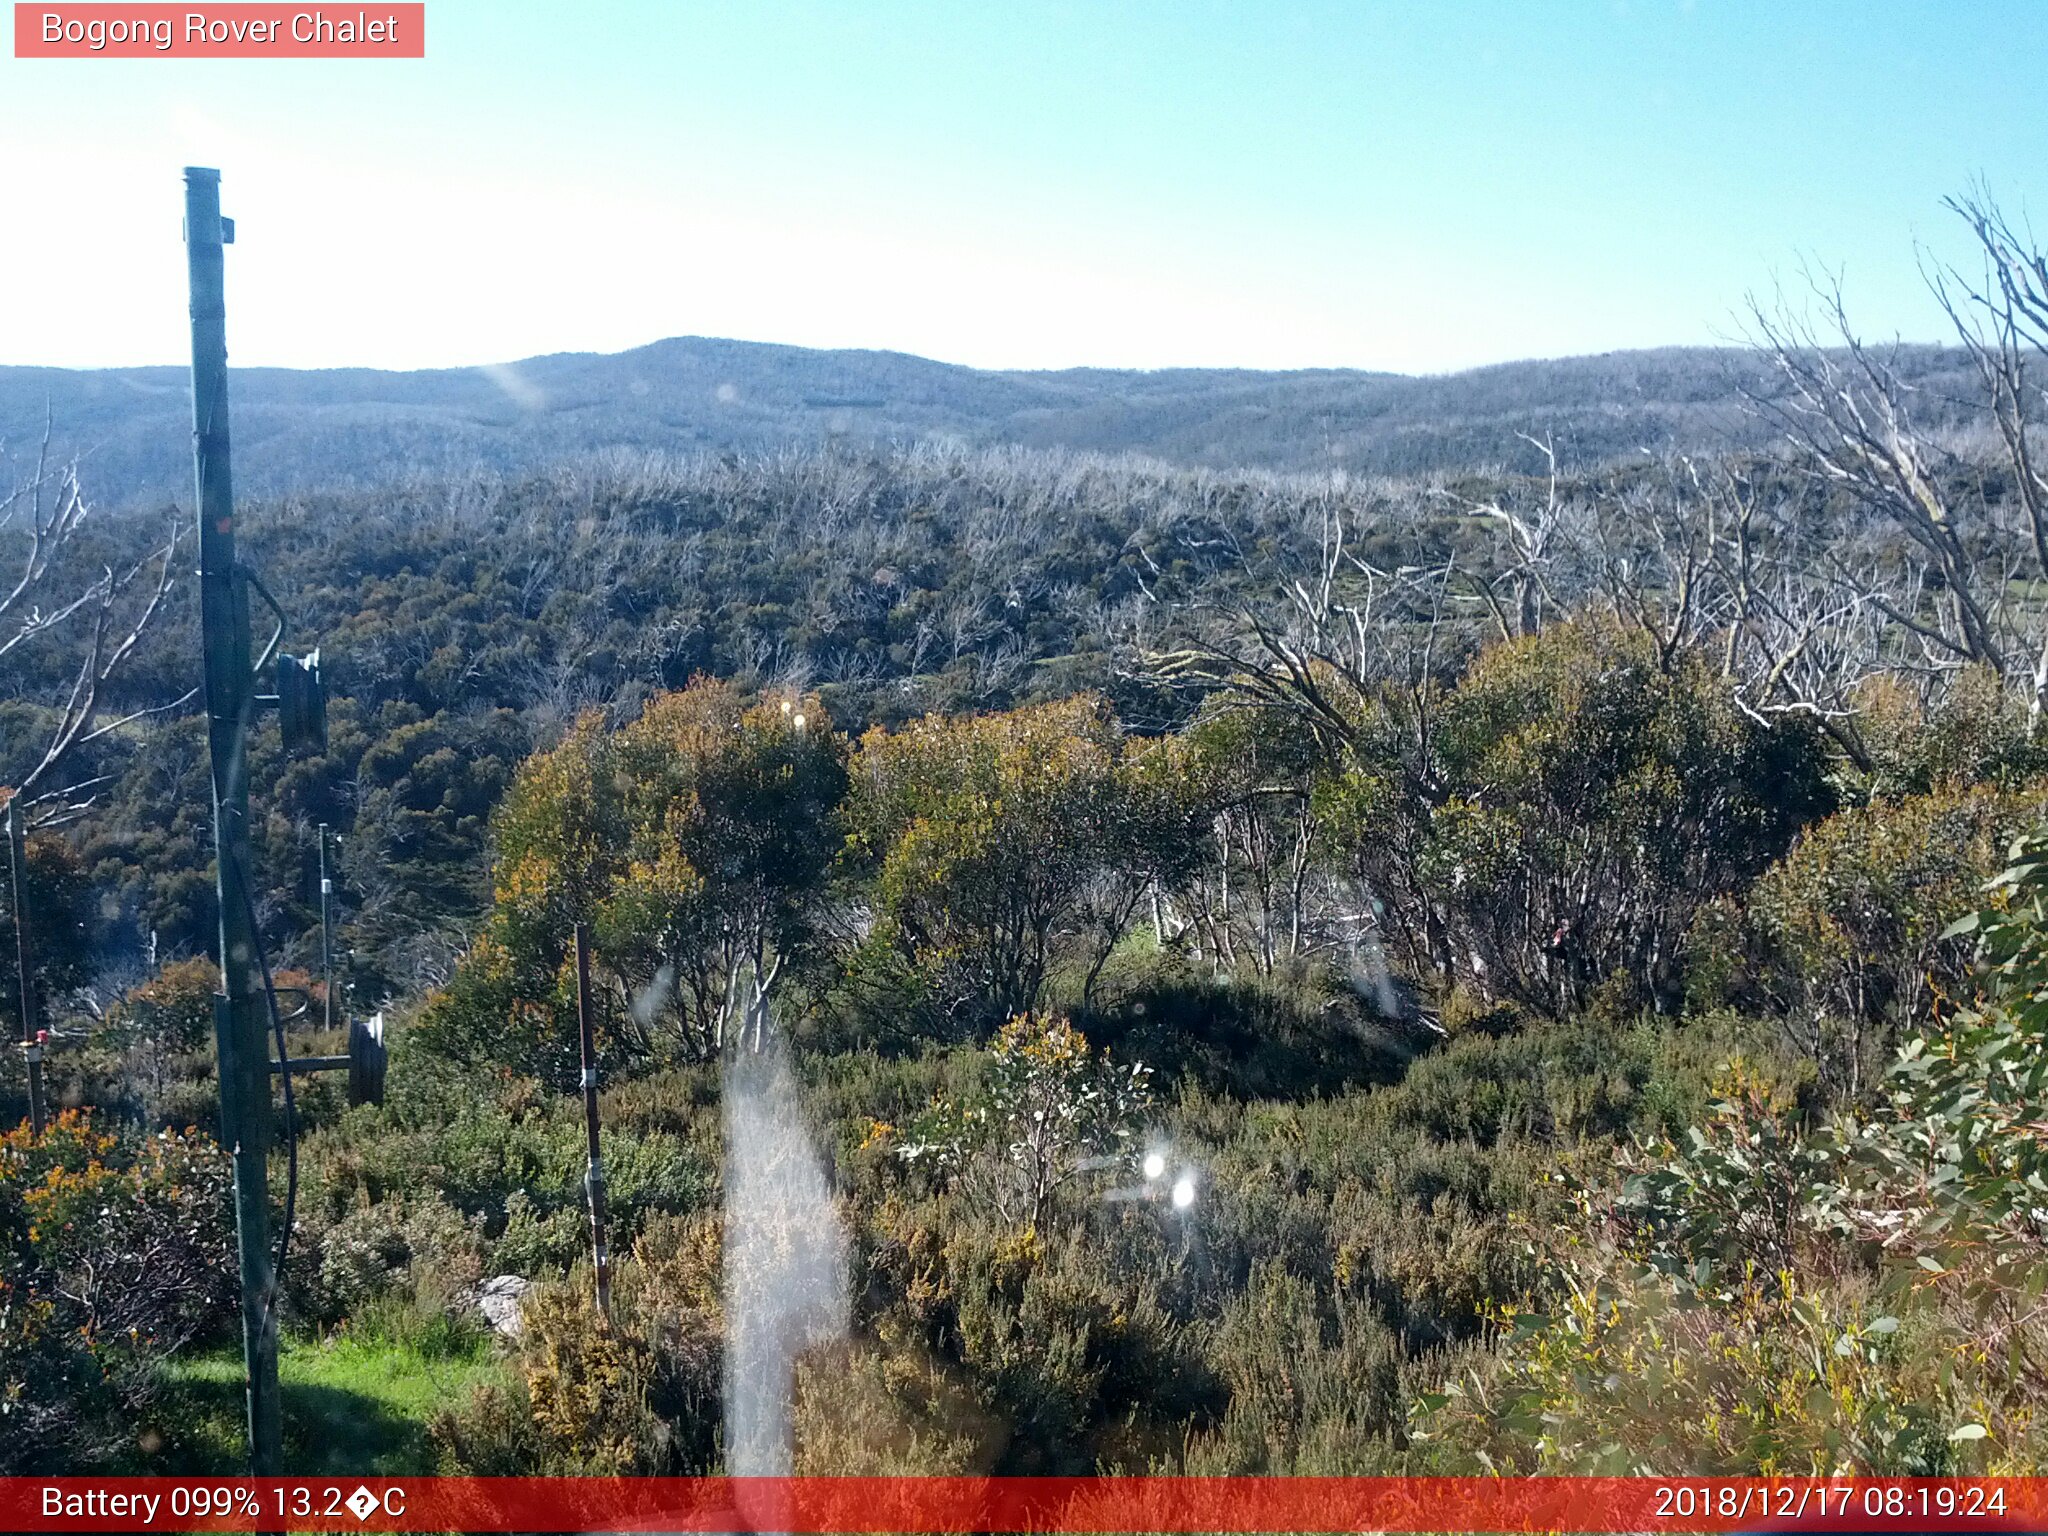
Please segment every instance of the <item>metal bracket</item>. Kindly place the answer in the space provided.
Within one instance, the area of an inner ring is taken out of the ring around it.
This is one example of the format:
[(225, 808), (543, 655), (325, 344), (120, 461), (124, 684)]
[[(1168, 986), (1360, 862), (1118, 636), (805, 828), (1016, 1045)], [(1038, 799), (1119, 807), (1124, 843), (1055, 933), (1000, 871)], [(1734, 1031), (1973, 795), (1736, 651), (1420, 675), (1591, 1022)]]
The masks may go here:
[(318, 648), (300, 658), (278, 652), (289, 619), (281, 604), (249, 566), (237, 563), (236, 575), (256, 594), (276, 619), (275, 627), (252, 666), (251, 678), (258, 678), (271, 663), (276, 663), (277, 693), (252, 696), (256, 707), (278, 709), (287, 754), (296, 757), (315, 755), (326, 750), (326, 701)]
[(296, 757), (318, 755), (327, 747), (326, 698), (318, 648), (303, 656), (281, 655), (277, 662), (278, 707), (282, 737), (287, 754)]
[(254, 571), (248, 565), (237, 563), (236, 574), (253, 589), (276, 618), (276, 627), (252, 667), (252, 676), (259, 676), (276, 654), (288, 621), (285, 611)]
[[(367, 1021), (351, 1021), (347, 1054), (293, 1058), (288, 1061), (293, 1074), (344, 1070), (349, 1074), (348, 1097), (352, 1105), (383, 1102), (388, 1053), (384, 1040), (384, 1018), (380, 1012)], [(286, 1063), (271, 1059), (269, 1069), (273, 1076), (281, 1074)]]

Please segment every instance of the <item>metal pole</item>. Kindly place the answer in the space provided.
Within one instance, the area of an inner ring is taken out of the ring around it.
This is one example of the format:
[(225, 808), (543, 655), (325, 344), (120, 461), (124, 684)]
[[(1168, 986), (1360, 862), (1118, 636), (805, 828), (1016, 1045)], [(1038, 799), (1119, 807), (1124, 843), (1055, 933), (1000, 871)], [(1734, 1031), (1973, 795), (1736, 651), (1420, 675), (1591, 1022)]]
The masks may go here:
[(33, 946), (26, 895), (27, 874), (25, 829), (19, 793), (8, 801), (6, 827), (10, 855), (11, 909), (16, 940), (16, 955), (22, 1028), (21, 1045), (27, 1072), (31, 1133), (39, 1139), (47, 1126), (42, 1056), (43, 1044), (37, 1022)]
[(220, 216), (218, 170), (190, 167), (185, 172), (202, 641), (214, 804), (222, 993), (214, 1002), (224, 1140), (233, 1156), (251, 1469), (259, 1477), (280, 1472), (281, 1439), (276, 1298), (270, 1250), (267, 1169), (271, 1114), (269, 1052), (256, 934), (251, 919), (247, 744), (255, 702), (247, 586), (236, 560), (227, 395), (223, 247), (233, 232)]
[(324, 985), (324, 1028), (329, 1031), (335, 1030), (337, 1005), (335, 990), (331, 939), (330, 910), (331, 883), (327, 869), (328, 823), (318, 825), (319, 853), (319, 878), (322, 954)]
[(605, 1232), (605, 1179), (600, 1150), (598, 1074), (596, 1065), (589, 965), (589, 932), (587, 924), (577, 923), (574, 934), (577, 981), (577, 1006), (581, 1061), (581, 1083), (584, 1100), (587, 1137), (587, 1163), (585, 1186), (592, 1227), (597, 1301), (601, 1316), (610, 1321), (610, 1274)]

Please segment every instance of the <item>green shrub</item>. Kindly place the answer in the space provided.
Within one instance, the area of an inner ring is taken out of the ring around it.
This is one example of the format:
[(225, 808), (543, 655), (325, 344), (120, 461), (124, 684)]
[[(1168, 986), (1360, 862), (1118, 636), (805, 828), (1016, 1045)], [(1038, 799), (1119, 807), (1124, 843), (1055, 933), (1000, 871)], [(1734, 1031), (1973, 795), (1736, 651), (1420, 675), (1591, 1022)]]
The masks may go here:
[[(1966, 1437), (1983, 1414), (1970, 1372), (1956, 1367), (1982, 1355), (1967, 1330), (1905, 1323), (1865, 1291), (1813, 1290), (1796, 1281), (1744, 1282), (1701, 1296), (1675, 1279), (1619, 1266), (1582, 1273), (1547, 1312), (1503, 1307), (1496, 1357), (1468, 1368), (1442, 1392), (1419, 1395), (1411, 1433), (1472, 1470), (1509, 1473), (1631, 1475), (1949, 1475), (1999, 1465)], [(2024, 1440), (2023, 1422), (1998, 1426)]]
[[(581, 1100), (508, 1073), (464, 1072), (426, 1054), (416, 1037), (405, 1037), (386, 1106), (351, 1109), (303, 1143), (301, 1211), (316, 1229), (405, 1198), (424, 1183), (474, 1227), (495, 1268), (534, 1276), (587, 1251), (582, 1183), (586, 1151)], [(642, 1090), (626, 1084), (607, 1094), (604, 1144), (614, 1242), (624, 1247), (654, 1215), (695, 1213), (712, 1202), (718, 1184), (715, 1120), (684, 1091), (664, 1101), (657, 1082)]]
[(1333, 1294), (1271, 1262), (1256, 1267), (1247, 1286), (1232, 1298), (1205, 1340), (1204, 1357), (1229, 1390), (1229, 1405), (1219, 1424), (1193, 1437), (1187, 1448), (1186, 1471), (1192, 1475), (1372, 1475), (1388, 1470), (1390, 1453), (1405, 1430), (1406, 1393), (1400, 1344), (1369, 1305), (1339, 1290)]
[(452, 1308), (458, 1295), (483, 1277), (484, 1270), (480, 1220), (465, 1218), (432, 1189), (354, 1208), (332, 1222), (308, 1221), (298, 1235), (295, 1256), (285, 1271), (287, 1288), (301, 1314), (326, 1325), (348, 1319), (360, 1324), (365, 1307), (396, 1294), (403, 1303), (431, 1311)]
[(721, 1348), (716, 1303), (717, 1247), (714, 1229), (702, 1222), (660, 1221), (614, 1267), (610, 1319), (598, 1314), (590, 1271), (579, 1266), (564, 1280), (543, 1285), (527, 1295), (515, 1357), (521, 1382), (515, 1390), (491, 1385), (433, 1425), (433, 1436), (448, 1466), (474, 1475), (685, 1475), (711, 1472), (719, 1441)]
[(220, 987), (218, 969), (210, 959), (198, 958), (169, 962), (152, 978), (129, 991), (106, 1011), (105, 1030), (128, 1045), (150, 1044), (170, 1055), (210, 1050), (213, 1044), (213, 1000)]
[(1936, 1475), (2030, 1471), (2043, 1457), (2048, 1320), (2038, 1303), (2048, 1279), (2048, 1159), (2041, 1136), (2048, 1081), (2048, 836), (2020, 842), (1983, 911), (1957, 921), (1940, 936), (1973, 944), (1986, 981), (1981, 998), (1936, 1012), (1896, 1054), (1882, 1101), (1821, 1121), (1739, 1072), (1705, 1122), (1678, 1143), (1653, 1143), (1614, 1214), (1625, 1249), (1580, 1240), (1565, 1261), (1567, 1286), (1554, 1304), (1499, 1309), (1497, 1357), (1419, 1404), (1416, 1431), (1445, 1447), (1464, 1446), (1487, 1467), (1528, 1472), (1706, 1472)]
[(1531, 1015), (1526, 1006), (1512, 999), (1490, 998), (1463, 983), (1454, 984), (1444, 999), (1439, 1012), (1439, 1023), (1448, 1037), (1455, 1038), (1467, 1035), (1502, 1036), (1519, 1032), (1531, 1023)]
[(1187, 1425), (1211, 1422), (1224, 1406), (1222, 1389), (1203, 1359), (1205, 1293), (1193, 1296), (1184, 1282), (1202, 1265), (1175, 1236), (1189, 1227), (1161, 1204), (1119, 1200), (1068, 1209), (1064, 1221), (1035, 1230), (1011, 1227), (954, 1195), (908, 1201), (899, 1192), (860, 1214), (854, 1233), (854, 1359), (873, 1375), (855, 1397), (859, 1411), (886, 1425), (897, 1455), (939, 1456), (949, 1465), (1016, 1473), (1069, 1472), (1104, 1465), (1136, 1470), (1178, 1457)]
[[(1969, 943), (1943, 932), (1951, 921), (1974, 907), (1977, 889), (1996, 870), (2011, 838), (2048, 808), (2048, 790), (2005, 791), (1982, 785), (1878, 802), (1838, 813), (1809, 830), (1751, 889), (1739, 926), (1717, 911), (1691, 941), (1703, 967), (1722, 969), (1722, 989), (1767, 1004), (1783, 1019), (1791, 1041), (1810, 1056), (1826, 1087), (1855, 1094), (1888, 1050), (1899, 1020), (1920, 1017), (1962, 982), (1968, 969)], [(1736, 964), (1744, 974), (1737, 980), (1726, 974)]]
[(561, 1272), (588, 1253), (591, 1240), (587, 1210), (573, 1204), (559, 1204), (543, 1212), (523, 1190), (513, 1190), (504, 1197), (505, 1224), (491, 1248), (490, 1270), (530, 1277)]
[(840, 1477), (961, 1475), (986, 1471), (1001, 1440), (974, 1394), (962, 1386), (958, 1377), (923, 1350), (886, 1347), (871, 1341), (851, 1341), (834, 1349), (814, 1351), (798, 1364), (794, 1418), (794, 1465), (797, 1475)]
[[(61, 834), (39, 833), (27, 838), (23, 881), (36, 967), (33, 982), (46, 1020), (51, 1006), (73, 989), (82, 985), (91, 977), (92, 888), (85, 867), (72, 846)], [(0, 954), (9, 957), (10, 964), (0, 965), (0, 1017), (20, 1021), (19, 973), (11, 962), (17, 951), (12, 904), (13, 880), (0, 878)], [(0, 809), (6, 805), (6, 794), (0, 794)]]
[(1486, 650), (1449, 694), (1423, 698), (1428, 731), (1404, 730), (1393, 716), (1366, 720), (1341, 773), (1319, 800), (1347, 868), (1381, 900), (1387, 930), (1416, 975), (1456, 983), (1485, 1000), (1511, 999), (1555, 1018), (1581, 1011), (1604, 988), (1613, 1012), (1648, 1005), (1675, 1012), (1683, 988), (1682, 943), (1697, 910), (1717, 894), (1739, 891), (1785, 849), (1800, 826), (1829, 805), (1818, 734), (1791, 716), (1764, 727), (1740, 707), (1715, 658), (1687, 649), (1666, 656), (1640, 631), (1586, 619)]
[(1211, 1092), (1249, 1099), (1314, 1097), (1398, 1080), (1407, 1063), (1430, 1038), (1424, 1025), (1381, 1017), (1376, 998), (1362, 996), (1354, 980), (1324, 959), (1279, 964), (1267, 975), (1252, 969), (1222, 973), (1178, 948), (1162, 950), (1143, 932), (1113, 955), (1099, 982), (1095, 1010), (1078, 1020), (1092, 1038), (1124, 1057), (1141, 1059), (1155, 1068), (1160, 1083), (1192, 1082)]
[(2036, 741), (2025, 700), (2004, 687), (1995, 670), (1978, 664), (1955, 674), (1931, 708), (1923, 693), (1895, 677), (1879, 676), (1866, 680), (1857, 691), (1852, 725), (1871, 764), (1862, 785), (1872, 799), (1891, 799), (1982, 785), (2016, 789), (2048, 770), (2048, 752)]
[[(977, 1093), (961, 1100), (937, 1100), (895, 1135), (897, 1155), (907, 1164), (930, 1166), (992, 1208), (1003, 1220), (1034, 1228), (1045, 1219), (1055, 1198), (1088, 1172), (1127, 1168), (1138, 1152), (1137, 1140), (1149, 1105), (1149, 1069), (1140, 1062), (1122, 1066), (1096, 1050), (1064, 1019), (1022, 1014), (1003, 1026), (990, 1047)], [(877, 1124), (877, 1134), (892, 1134), (893, 1127)]]
[(815, 696), (750, 701), (729, 683), (698, 677), (686, 689), (654, 695), (634, 722), (612, 732), (597, 712), (584, 715), (562, 743), (525, 761), (492, 821), (497, 853), (492, 914), (451, 981), (424, 1008), (419, 1029), (436, 1052), (461, 1061), (506, 1065), (565, 1087), (575, 1082), (575, 996), (571, 941), (576, 923), (591, 925), (601, 1052), (609, 1063), (706, 1058), (748, 1030), (765, 1028), (765, 1004), (787, 961), (810, 937), (823, 878), (840, 845), (837, 807), (845, 786), (844, 743)]
[(0, 1438), (0, 1469), (15, 1473), (65, 1471), (91, 1465), (132, 1442), (133, 1417), (153, 1391), (156, 1362), (221, 1325), (232, 1298), (228, 1160), (208, 1137), (167, 1132), (141, 1137), (104, 1133), (83, 1112), (65, 1111), (36, 1139), (25, 1125), (0, 1138), (0, 1412), (8, 1432)]
[(1770, 1083), (1754, 1078), (1739, 1061), (1731, 1064), (1703, 1125), (1688, 1128), (1683, 1144), (1652, 1142), (1648, 1163), (1626, 1185), (1620, 1211), (1633, 1229), (1637, 1250), (1702, 1286), (1715, 1274), (1735, 1277), (1735, 1283), (1789, 1283), (1794, 1270), (1814, 1267), (1816, 1250), (1805, 1220), (1813, 1201), (1842, 1176), (1840, 1158), (1811, 1132), (1809, 1118)]
[(977, 1034), (1043, 1005), (1048, 979), (1064, 955), (1078, 974), (1079, 1003), (1089, 1006), (1100, 971), (1151, 891), (1176, 886), (1198, 860), (1212, 812), (1179, 741), (1130, 739), (1104, 700), (1082, 694), (1064, 701), (965, 717), (928, 716), (892, 732), (876, 727), (863, 737), (851, 770), (849, 854), (873, 868), (874, 930), (859, 968), (904, 1001), (922, 1000), (928, 1029), (953, 1036)]
[(1882, 1190), (1919, 1198), (1926, 1207), (1922, 1236), (1935, 1244), (1943, 1262), (1974, 1272), (1974, 1290), (1984, 1308), (1999, 1307), (2015, 1318), (2034, 1314), (2034, 1301), (2048, 1285), (2048, 1039), (2048, 833), (2037, 829), (2014, 845), (2011, 864), (1989, 884), (1991, 905), (1952, 924), (1948, 934), (1973, 941), (1984, 989), (1970, 1005), (1945, 1011), (1901, 1050), (1890, 1074), (1887, 1113), (1874, 1117), (1853, 1143), (1853, 1154)]

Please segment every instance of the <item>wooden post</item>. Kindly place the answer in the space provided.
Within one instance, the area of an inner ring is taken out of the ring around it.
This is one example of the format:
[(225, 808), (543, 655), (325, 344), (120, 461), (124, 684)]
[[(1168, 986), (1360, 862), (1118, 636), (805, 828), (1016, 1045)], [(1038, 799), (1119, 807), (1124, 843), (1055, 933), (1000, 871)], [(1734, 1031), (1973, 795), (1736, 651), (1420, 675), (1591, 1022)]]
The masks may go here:
[(605, 1227), (605, 1178), (600, 1149), (599, 1099), (589, 965), (589, 925), (578, 922), (574, 934), (577, 987), (577, 1007), (581, 1064), (581, 1086), (584, 1098), (587, 1140), (585, 1187), (591, 1222), (597, 1303), (602, 1317), (610, 1320), (610, 1272)]
[(223, 1139), (233, 1158), (251, 1472), (260, 1477), (281, 1472), (281, 1407), (278, 1379), (276, 1295), (269, 1235), (267, 1157), (272, 1133), (266, 1005), (247, 879), (251, 863), (247, 747), (256, 703), (247, 578), (237, 562), (230, 458), (224, 300), (224, 244), (232, 239), (232, 225), (220, 214), (218, 170), (190, 166), (185, 173), (201, 631), (213, 791), (222, 993), (214, 999)]

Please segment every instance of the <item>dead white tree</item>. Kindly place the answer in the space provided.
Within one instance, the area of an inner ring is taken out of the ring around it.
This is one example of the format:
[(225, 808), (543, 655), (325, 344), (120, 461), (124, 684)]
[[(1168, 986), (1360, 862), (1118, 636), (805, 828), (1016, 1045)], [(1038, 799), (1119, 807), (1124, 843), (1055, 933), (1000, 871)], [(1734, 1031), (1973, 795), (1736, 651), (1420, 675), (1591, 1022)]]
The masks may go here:
[[(2010, 508), (2017, 513), (2036, 579), (2048, 578), (2048, 473), (2037, 438), (2048, 396), (2029, 370), (2034, 362), (2048, 362), (2048, 255), (2012, 225), (1985, 186), (1945, 204), (1967, 223), (1981, 250), (1980, 275), (1966, 278), (1956, 267), (1923, 259), (1923, 272), (1976, 368), (1988, 411), (2012, 473)], [(2032, 648), (2030, 718), (2037, 722), (2048, 697), (2048, 624), (2037, 624), (2039, 643)]]
[(1545, 496), (1539, 504), (1516, 506), (1511, 496), (1497, 496), (1481, 501), (1441, 488), (1435, 493), (1455, 504), (1465, 516), (1483, 522), (1495, 532), (1499, 559), (1489, 566), (1468, 563), (1459, 571), (1459, 585), (1484, 605), (1501, 639), (1508, 640), (1535, 634), (1547, 620), (1569, 609), (1553, 584), (1556, 561), (1568, 508), (1561, 494), (1558, 458), (1552, 438), (1516, 433), (1545, 457), (1547, 467)]
[[(1573, 561), (1594, 583), (1593, 601), (1619, 623), (1638, 629), (1653, 642), (1660, 665), (1669, 668), (1683, 650), (1715, 654), (1741, 708), (1762, 725), (1783, 714), (1812, 718), (1857, 763), (1868, 758), (1855, 727), (1857, 691), (1881, 662), (1880, 614), (1863, 594), (1886, 585), (1875, 570), (1844, 580), (1844, 533), (1818, 521), (1808, 499), (1788, 492), (1768, 465), (1678, 455), (1662, 466), (1662, 474), (1639, 476), (1612, 493), (1583, 497), (1581, 514), (1568, 526)], [(1912, 606), (1911, 588), (1891, 582), (1901, 606)]]
[(180, 707), (192, 694), (104, 719), (101, 713), (114, 681), (160, 613), (175, 582), (179, 521), (173, 516), (161, 540), (132, 562), (102, 565), (95, 573), (79, 575), (67, 557), (75, 553), (92, 508), (81, 488), (75, 462), (50, 463), (48, 422), (32, 470), (0, 496), (0, 550), (14, 544), (14, 579), (0, 596), (0, 659), (22, 656), (31, 642), (84, 629), (68, 685), (51, 699), (44, 747), (9, 789), (8, 800), (32, 827), (52, 827), (76, 818), (89, 806), (98, 779), (68, 780), (68, 771), (83, 749), (144, 717)]
[(1776, 371), (1780, 393), (1749, 392), (1751, 406), (1778, 427), (1799, 469), (1893, 531), (1926, 575), (1911, 595), (1890, 582), (1865, 585), (1861, 596), (1955, 667), (1981, 662), (2005, 673), (2008, 653), (2001, 632), (1999, 571), (1986, 511), (1974, 496), (1954, 494), (1961, 481), (1953, 455), (1938, 446), (1915, 418), (1920, 391), (1901, 370), (1897, 349), (1878, 350), (1861, 341), (1848, 317), (1840, 282), (1830, 277), (1811, 284), (1829, 334), (1824, 338), (1812, 319), (1781, 304), (1775, 312), (1754, 301), (1750, 309), (1760, 346)]
[[(1797, 466), (1818, 485), (1840, 493), (1887, 539), (1872, 540), (1853, 528), (1820, 555), (1838, 586), (1887, 621), (1884, 666), (1938, 683), (1972, 663), (1986, 665), (2026, 694), (2036, 724), (2048, 702), (2048, 607), (2038, 594), (2048, 579), (2048, 474), (2039, 437), (2048, 402), (2032, 369), (2048, 358), (2048, 257), (1981, 186), (1947, 204), (1969, 227), (1982, 261), (1975, 276), (1923, 253), (1922, 272), (1963, 348), (1978, 384), (1974, 399), (1958, 399), (1911, 378), (1899, 348), (1877, 349), (1860, 340), (1849, 320), (1838, 278), (1810, 279), (1819, 322), (1784, 305), (1750, 305), (1757, 344), (1777, 375), (1777, 392), (1749, 391), (1751, 406), (1779, 428)], [(1994, 463), (1945, 444), (1937, 420), (1960, 411), (1986, 422)]]
[(1223, 690), (1253, 705), (1280, 710), (1300, 720), (1328, 750), (1348, 744), (1367, 714), (1398, 701), (1419, 702), (1455, 658), (1441, 650), (1463, 608), (1480, 599), (1461, 589), (1456, 561), (1384, 569), (1359, 554), (1355, 530), (1370, 516), (1398, 516), (1394, 507), (1354, 505), (1334, 490), (1316, 498), (1313, 554), (1293, 570), (1260, 568), (1242, 547), (1234, 551), (1244, 590), (1270, 581), (1271, 598), (1214, 603), (1196, 596), (1188, 604), (1170, 648), (1141, 647), (1137, 660), (1144, 676), (1205, 691)]

